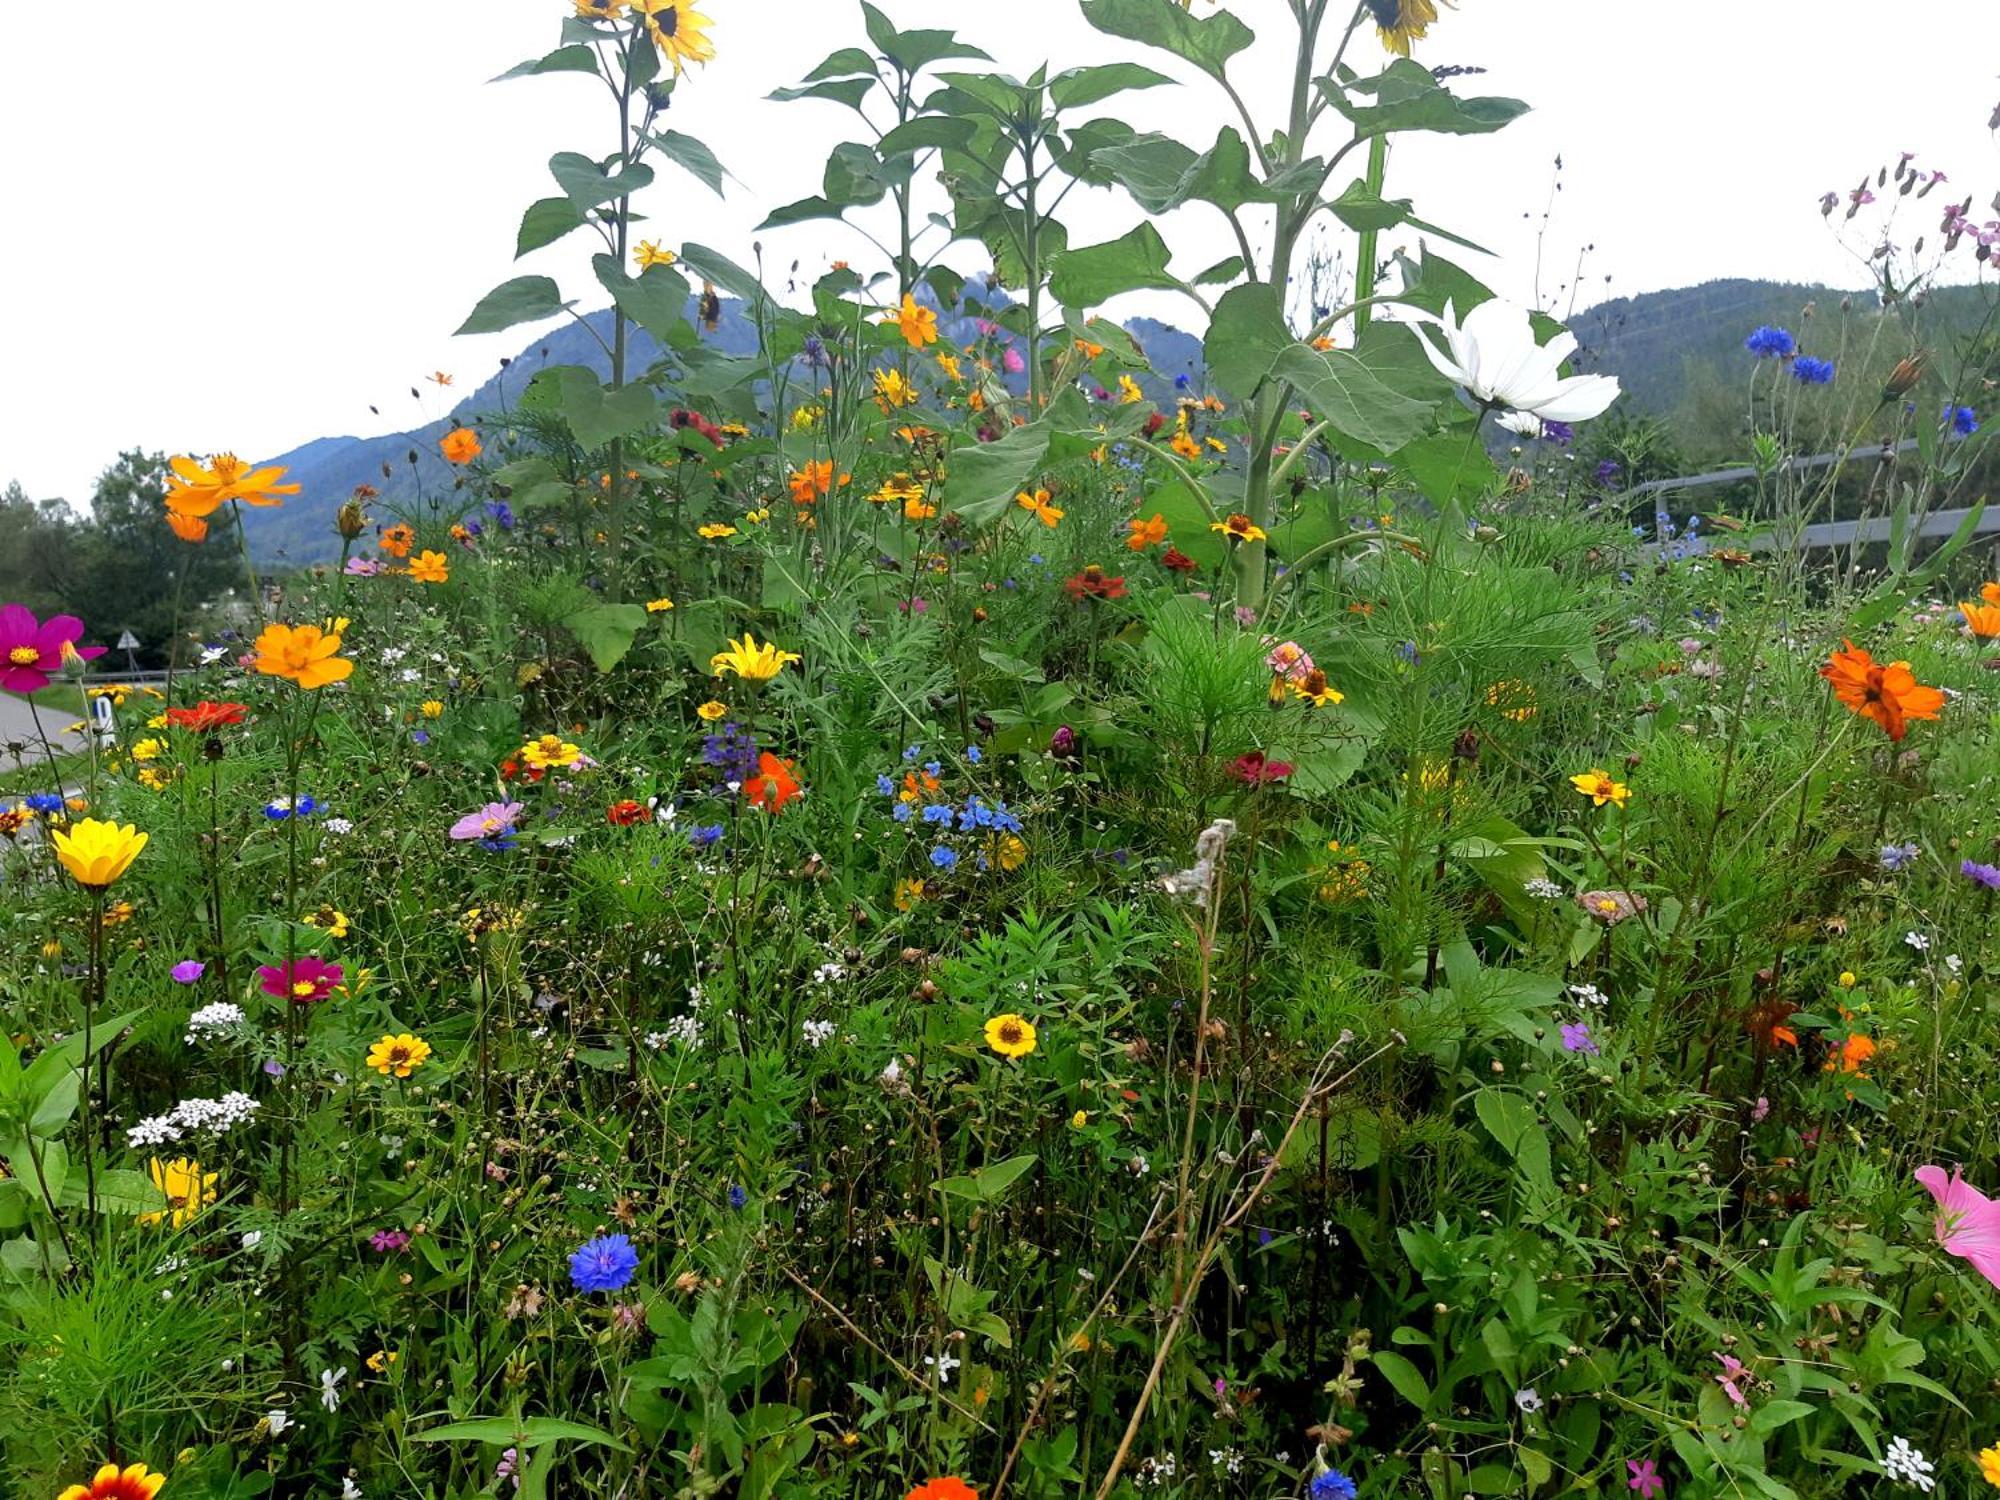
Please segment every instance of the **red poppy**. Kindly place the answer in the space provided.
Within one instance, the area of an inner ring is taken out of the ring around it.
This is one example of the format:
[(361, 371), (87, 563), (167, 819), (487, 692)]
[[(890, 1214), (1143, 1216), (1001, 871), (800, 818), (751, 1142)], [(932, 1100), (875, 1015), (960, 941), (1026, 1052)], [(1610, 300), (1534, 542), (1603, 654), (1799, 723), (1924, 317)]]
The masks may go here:
[(745, 781), (744, 792), (751, 805), (775, 814), (801, 793), (800, 783), (792, 776), (793, 762), (781, 760), (768, 752), (760, 754), (758, 774)]
[(650, 821), (652, 814), (648, 807), (634, 800), (624, 799), (610, 805), (606, 811), (607, 822), (615, 826), (629, 826)]
[(1290, 776), (1295, 769), (1292, 763), (1268, 759), (1263, 751), (1251, 751), (1239, 757), (1231, 764), (1230, 773), (1232, 777), (1253, 786), (1280, 781)]
[(223, 727), (239, 725), (244, 721), (246, 706), (238, 703), (203, 700), (190, 708), (168, 708), (166, 718), (175, 727), (195, 733), (210, 733)]
[(977, 1500), (977, 1491), (956, 1476), (948, 1476), (929, 1480), (914, 1487), (909, 1491), (906, 1500)]
[(1106, 600), (1115, 600), (1126, 596), (1126, 585), (1124, 577), (1108, 576), (1099, 565), (1090, 565), (1066, 581), (1065, 587), (1071, 598), (1079, 602), (1088, 597)]

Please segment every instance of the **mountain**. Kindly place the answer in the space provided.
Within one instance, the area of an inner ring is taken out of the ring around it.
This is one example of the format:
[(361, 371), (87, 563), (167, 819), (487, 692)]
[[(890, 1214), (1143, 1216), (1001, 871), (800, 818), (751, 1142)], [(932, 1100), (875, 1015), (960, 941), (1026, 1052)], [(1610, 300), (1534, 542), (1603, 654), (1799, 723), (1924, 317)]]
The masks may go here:
[[(1667, 418), (1684, 409), (1692, 389), (1740, 379), (1743, 338), (1761, 323), (1781, 324), (1799, 335), (1804, 352), (1833, 354), (1844, 298), (1863, 313), (1873, 313), (1876, 297), (1823, 286), (1734, 279), (1604, 301), (1572, 317), (1570, 325), (1580, 339), (1579, 368), (1618, 375), (1627, 393), (1622, 411)], [(391, 506), (454, 483), (455, 473), (438, 457), (437, 440), (478, 413), (505, 412), (536, 372), (555, 365), (583, 365), (607, 377), (610, 364), (597, 339), (609, 340), (611, 317), (608, 308), (542, 337), (460, 401), (447, 418), (409, 431), (368, 438), (323, 436), (269, 461), (287, 465), (303, 496), (283, 509), (248, 514), (251, 549), (261, 562), (302, 566), (339, 555), (330, 520), (335, 507), (360, 484), (374, 485)], [(1178, 376), (1199, 389), (1203, 374), (1201, 340), (1177, 327), (1148, 318), (1136, 318), (1124, 326), (1152, 364), (1153, 376), (1141, 382), (1151, 400), (1170, 405)], [(955, 307), (940, 311), (941, 335), (947, 345), (972, 343), (978, 319), (1006, 305), (1007, 294), (974, 278)], [(717, 352), (743, 356), (756, 350), (756, 332), (741, 303), (725, 298), (719, 328), (699, 334)], [(1971, 288), (1946, 288), (1936, 294), (1948, 325), (1965, 327), (1977, 316), (1977, 292)], [(660, 353), (650, 336), (634, 327), (629, 368), (645, 369)]]

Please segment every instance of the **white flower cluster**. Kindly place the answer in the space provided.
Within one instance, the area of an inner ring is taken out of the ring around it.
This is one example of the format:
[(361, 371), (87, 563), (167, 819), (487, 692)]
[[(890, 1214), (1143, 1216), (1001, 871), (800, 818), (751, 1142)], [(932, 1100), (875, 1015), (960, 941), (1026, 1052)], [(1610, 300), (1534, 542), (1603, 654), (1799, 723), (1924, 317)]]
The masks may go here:
[(1934, 1486), (1935, 1464), (1903, 1437), (1895, 1436), (1883, 1454), (1882, 1465), (1885, 1476), (1903, 1485), (1914, 1487), (1927, 1494)]
[(207, 1133), (218, 1138), (253, 1119), (261, 1107), (258, 1102), (241, 1092), (233, 1091), (217, 1099), (190, 1099), (181, 1101), (167, 1114), (143, 1120), (127, 1130), (128, 1142), (135, 1149), (179, 1142), (187, 1133)]
[(842, 963), (830, 961), (819, 966), (813, 971), (812, 978), (815, 983), (823, 985), (837, 981), (845, 977), (847, 971)]
[(644, 1041), (650, 1050), (659, 1051), (674, 1043), (691, 1050), (700, 1047), (704, 1036), (704, 1028), (700, 1020), (691, 1015), (682, 1015), (669, 1020), (661, 1030), (648, 1033)]
[(803, 1022), (801, 1030), (803, 1038), (812, 1049), (818, 1050), (835, 1037), (837, 1026), (833, 1021), (814, 1019)]
[(1524, 889), (1529, 896), (1546, 901), (1557, 901), (1563, 899), (1566, 893), (1563, 887), (1556, 882), (1543, 877), (1537, 877), (1526, 882)]
[(228, 1036), (245, 1021), (245, 1014), (240, 1006), (230, 1002), (216, 1002), (201, 1007), (191, 1014), (186, 1025), (185, 1043), (190, 1046)]

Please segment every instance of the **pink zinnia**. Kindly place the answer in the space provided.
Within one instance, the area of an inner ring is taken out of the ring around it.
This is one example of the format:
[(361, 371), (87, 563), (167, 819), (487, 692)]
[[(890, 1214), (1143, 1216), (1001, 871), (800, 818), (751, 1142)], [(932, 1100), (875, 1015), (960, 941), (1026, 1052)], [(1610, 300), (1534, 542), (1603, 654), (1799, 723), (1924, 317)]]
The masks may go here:
[(0, 689), (31, 694), (46, 688), (70, 655), (87, 661), (103, 655), (108, 648), (75, 646), (85, 627), (76, 616), (57, 615), (43, 623), (23, 605), (12, 603), (0, 607)]
[(1266, 664), (1273, 674), (1297, 682), (1314, 670), (1314, 664), (1308, 653), (1294, 641), (1287, 641), (1274, 648), (1266, 657)]
[(314, 1004), (325, 1000), (344, 980), (343, 967), (309, 955), (282, 966), (260, 966), (258, 972), (263, 992), (298, 1005)]
[(2000, 1202), (1996, 1202), (1963, 1180), (1962, 1169), (1954, 1168), (1948, 1180), (1942, 1168), (1933, 1165), (1916, 1169), (1916, 1180), (1930, 1192), (1940, 1206), (1933, 1225), (1938, 1243), (1948, 1253), (1967, 1260), (1995, 1287), (2000, 1289)]
[(499, 837), (511, 832), (524, 810), (524, 803), (488, 803), (479, 811), (462, 816), (449, 830), (449, 837), (456, 841), (473, 841)]

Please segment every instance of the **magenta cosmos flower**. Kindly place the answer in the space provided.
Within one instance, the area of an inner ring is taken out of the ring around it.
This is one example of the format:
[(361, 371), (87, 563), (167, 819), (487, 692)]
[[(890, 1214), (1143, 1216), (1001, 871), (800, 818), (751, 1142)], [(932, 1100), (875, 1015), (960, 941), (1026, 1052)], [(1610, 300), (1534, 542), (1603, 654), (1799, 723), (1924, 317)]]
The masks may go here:
[(502, 837), (513, 830), (524, 810), (524, 803), (488, 803), (479, 811), (465, 815), (455, 822), (449, 831), (449, 837), (456, 841), (473, 841)]
[(258, 971), (263, 992), (298, 1005), (307, 1005), (324, 1001), (342, 982), (345, 974), (342, 967), (311, 956), (293, 960), (285, 966), (261, 966)]
[(45, 689), (70, 654), (87, 661), (103, 655), (108, 647), (79, 647), (75, 644), (84, 632), (83, 622), (75, 616), (57, 615), (42, 623), (23, 605), (14, 602), (0, 607), (0, 689), (29, 694)]

